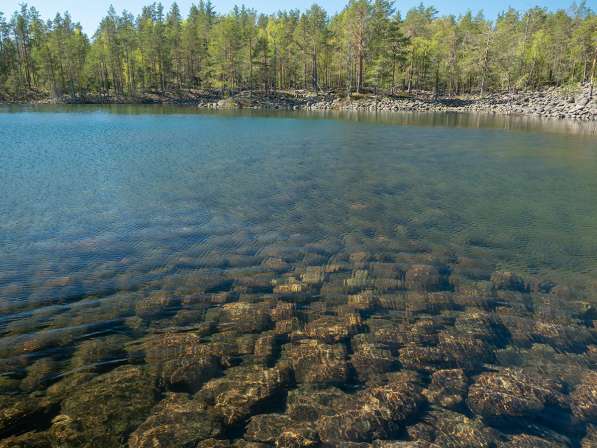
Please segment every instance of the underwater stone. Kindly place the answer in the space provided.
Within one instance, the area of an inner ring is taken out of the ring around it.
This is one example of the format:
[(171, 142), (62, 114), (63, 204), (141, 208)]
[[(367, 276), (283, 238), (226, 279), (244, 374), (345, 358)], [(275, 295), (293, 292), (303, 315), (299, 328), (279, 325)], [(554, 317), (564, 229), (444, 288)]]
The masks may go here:
[(361, 310), (370, 310), (378, 305), (378, 299), (374, 295), (372, 290), (367, 290), (356, 294), (348, 295), (348, 305), (356, 309)]
[(279, 435), (275, 441), (276, 448), (305, 448), (319, 446), (319, 438), (317, 432), (307, 427), (304, 428), (300, 427), (296, 428), (286, 429)]
[(594, 448), (597, 444), (597, 426), (588, 423), (586, 434), (581, 441), (581, 448)]
[(341, 317), (322, 317), (308, 323), (305, 328), (305, 334), (310, 337), (329, 343), (336, 343), (346, 339), (358, 333), (362, 330), (362, 321), (359, 315), (352, 313)]
[(462, 414), (452, 411), (443, 409), (441, 410), (434, 410), (425, 416), (425, 422), (431, 427), (431, 431), (427, 433), (427, 437), (431, 436), (430, 442), (432, 447), (467, 448), (493, 448), (498, 440), (496, 432), (491, 428), (486, 426), (478, 419), (472, 419)]
[(347, 353), (344, 344), (327, 344), (321, 341), (312, 339), (308, 339), (291, 343), (285, 347), (286, 353), (294, 372), (295, 380), (299, 383), (324, 384), (341, 384), (347, 381), (348, 374), (348, 366), (346, 361)]
[(491, 274), (491, 282), (493, 286), (496, 290), (508, 290), (522, 292), (527, 292), (528, 288), (525, 282), (521, 277), (516, 274), (511, 272), (498, 271)]
[(232, 446), (229, 440), (223, 440), (211, 438), (209, 439), (203, 440), (198, 442), (195, 446), (195, 448), (228, 448)]
[(130, 340), (124, 336), (118, 335), (111, 335), (107, 337), (85, 340), (79, 344), (71, 359), (71, 364), (72, 368), (78, 369), (86, 367), (91, 368), (96, 368), (98, 364), (108, 361), (118, 359), (125, 356), (125, 350), (124, 345)]
[(287, 405), (287, 413), (294, 421), (301, 422), (313, 423), (319, 420), (322, 416), (335, 414), (337, 409), (344, 407), (344, 403), (351, 400), (351, 396), (336, 387), (328, 387), (324, 388), (308, 385), (301, 385), (296, 389), (290, 390), (288, 394)]
[(191, 392), (198, 390), (202, 384), (210, 379), (220, 375), (222, 371), (222, 365), (227, 362), (222, 359), (223, 354), (218, 345), (201, 343), (199, 336), (193, 333), (167, 333), (147, 338), (143, 344), (145, 351), (145, 359), (151, 370), (161, 378), (167, 386), (183, 388)]
[(15, 436), (9, 437), (0, 441), (0, 448), (52, 448), (52, 443), (49, 434), (45, 432), (29, 432)]
[(597, 421), (597, 372), (593, 371), (585, 374), (580, 384), (578, 384), (571, 394), (571, 406), (573, 413), (579, 420), (593, 423)]
[(153, 410), (151, 415), (129, 436), (128, 443), (129, 448), (176, 448), (188, 445), (202, 439), (210, 438), (218, 435), (222, 428), (219, 418), (212, 412), (205, 407), (203, 403), (190, 399), (184, 394), (171, 394), (166, 396)]
[(470, 386), (467, 401), (469, 408), (476, 414), (487, 418), (500, 417), (532, 416), (542, 412), (546, 406), (560, 404), (562, 400), (562, 385), (555, 381), (535, 375), (529, 375), (524, 370), (507, 368), (499, 372), (481, 374), (476, 380), (474, 384)]
[(369, 378), (380, 374), (394, 370), (397, 366), (398, 362), (397, 358), (393, 356), (392, 352), (386, 349), (385, 346), (379, 343), (374, 343), (363, 341), (357, 341), (359, 334), (353, 338), (352, 346), (354, 351), (350, 358), (351, 363), (357, 374), (359, 381), (364, 382)]
[(287, 415), (281, 414), (262, 414), (251, 417), (245, 431), (244, 438), (250, 441), (273, 443), (286, 428), (292, 426), (293, 422)]
[(273, 358), (279, 346), (278, 337), (274, 334), (263, 334), (258, 337), (255, 343), (254, 354), (257, 359), (266, 364), (270, 362)]
[(341, 441), (367, 442), (377, 438), (383, 439), (395, 432), (410, 418), (416, 414), (424, 400), (420, 392), (417, 377), (409, 373), (389, 374), (385, 383), (369, 387), (359, 392), (344, 402), (339, 408), (334, 408), (335, 414), (322, 416), (316, 423), (321, 440), (328, 444), (337, 446)]
[(58, 378), (58, 373), (60, 369), (59, 363), (50, 358), (43, 358), (36, 361), (26, 369), (28, 375), (21, 381), (20, 385), (21, 389), (28, 392), (47, 387), (50, 384)]
[(428, 291), (432, 291), (438, 289), (441, 284), (441, 278), (438, 270), (434, 266), (428, 265), (413, 265), (407, 270), (405, 278), (405, 286), (409, 289), (414, 289)]
[(287, 335), (296, 332), (301, 331), (302, 327), (300, 321), (296, 318), (292, 318), (292, 319), (276, 321), (274, 331), (275, 334), (282, 335)]
[(429, 402), (447, 408), (453, 409), (458, 407), (463, 403), (467, 390), (467, 378), (462, 369), (448, 369), (437, 371), (433, 373), (429, 387), (422, 392)]
[(568, 448), (571, 446), (566, 443), (562, 443), (558, 441), (553, 441), (547, 440), (543, 438), (532, 435), (526, 434), (515, 434), (511, 439), (504, 443), (499, 445), (500, 448)]
[(308, 285), (319, 285), (324, 282), (326, 273), (324, 267), (318, 266), (308, 266), (305, 271), (301, 276), (302, 282)]
[[(111, 448), (119, 445), (121, 440), (142, 423), (154, 404), (155, 400), (155, 389), (150, 375), (144, 370), (138, 367), (130, 366), (122, 366), (108, 373), (98, 376), (82, 387), (74, 390), (62, 403), (62, 413), (70, 420), (64, 419), (59, 423), (55, 422), (51, 431), (57, 439), (57, 444), (64, 448), (76, 447)], [(61, 440), (58, 436), (67, 434), (68, 438)], [(77, 443), (81, 440), (86, 441), (82, 446)], [(60, 432), (54, 426), (59, 424)], [(71, 424), (66, 425), (65, 420)]]
[(224, 315), (221, 322), (227, 323), (232, 322), (236, 331), (247, 333), (258, 333), (270, 329), (272, 325), (269, 308), (258, 304), (243, 302), (236, 302), (223, 305), (223, 309)]
[(252, 415), (254, 407), (262, 405), (277, 394), (282, 398), (281, 392), (288, 381), (289, 370), (286, 366), (280, 365), (270, 369), (265, 369), (260, 366), (241, 366), (227, 369), (225, 377), (208, 381), (196, 396), (207, 403), (214, 405), (217, 412), (222, 415), (226, 424), (234, 424)]
[(23, 396), (0, 396), (0, 437), (14, 434), (20, 432), (22, 427), (26, 427), (33, 422), (42, 421), (50, 415), (56, 406), (54, 402), (45, 398), (37, 398), (33, 396), (27, 396), (25, 400)]
[(275, 307), (271, 310), (271, 314), (272, 320), (276, 321), (289, 320), (295, 317), (296, 313), (296, 304), (289, 302), (278, 302)]
[(148, 320), (159, 317), (172, 310), (177, 303), (176, 299), (166, 293), (157, 293), (139, 300), (135, 305), (135, 311), (137, 315), (144, 320)]
[(286, 272), (290, 269), (290, 265), (285, 261), (281, 258), (269, 257), (262, 261), (262, 266), (268, 269), (278, 273)]
[(351, 277), (345, 280), (344, 281), (344, 285), (351, 291), (356, 291), (364, 289), (368, 286), (370, 282), (369, 277), (368, 271), (360, 269), (362, 270), (357, 270), (353, 271)]

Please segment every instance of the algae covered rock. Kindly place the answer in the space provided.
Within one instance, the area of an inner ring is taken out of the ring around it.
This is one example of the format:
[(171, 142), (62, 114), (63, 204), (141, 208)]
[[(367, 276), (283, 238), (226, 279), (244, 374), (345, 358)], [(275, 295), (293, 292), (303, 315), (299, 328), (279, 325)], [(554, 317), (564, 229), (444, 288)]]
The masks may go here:
[(62, 403), (62, 413), (64, 417), (60, 420), (55, 420), (51, 429), (56, 442), (59, 446), (68, 448), (72, 447), (107, 448), (116, 446), (143, 422), (151, 410), (155, 402), (155, 390), (152, 378), (145, 369), (134, 366), (122, 366), (108, 373), (98, 376), (83, 386), (73, 391)]
[(448, 369), (434, 372), (432, 376), (431, 383), (428, 388), (423, 391), (423, 393), (429, 402), (436, 404), (445, 408), (456, 408), (463, 403), (468, 388), (467, 378), (462, 369)]
[(33, 431), (0, 440), (0, 448), (53, 448), (51, 438), (47, 432), (35, 432)]
[(153, 409), (152, 414), (129, 436), (128, 443), (129, 448), (176, 448), (191, 445), (199, 440), (206, 439), (219, 435), (222, 425), (218, 416), (199, 401), (190, 399), (184, 394), (170, 394)]
[(222, 371), (222, 354), (214, 344), (204, 344), (198, 334), (190, 333), (164, 333), (147, 338), (142, 344), (145, 355), (145, 359), (151, 372), (159, 376), (166, 386), (195, 392), (208, 380), (220, 375)]
[(431, 411), (425, 418), (428, 429), (424, 436), (434, 447), (465, 448), (491, 448), (495, 447), (498, 437), (495, 431), (485, 425), (478, 419), (472, 419), (462, 414), (456, 412), (445, 410)]
[(225, 423), (229, 425), (245, 419), (252, 415), (256, 407), (261, 406), (272, 400), (279, 400), (284, 398), (283, 390), (288, 383), (289, 369), (285, 366), (277, 366), (270, 369), (265, 369), (261, 366), (240, 366), (228, 369), (224, 377), (209, 381), (197, 394), (197, 398), (214, 407), (216, 411), (222, 416)]
[(494, 272), (491, 276), (491, 282), (494, 288), (498, 290), (508, 290), (522, 292), (526, 292), (528, 288), (525, 282), (521, 277), (516, 274), (512, 272), (507, 272), (500, 271)]
[(562, 401), (562, 385), (553, 380), (534, 375), (527, 374), (524, 370), (507, 368), (502, 371), (481, 374), (470, 387), (467, 400), (469, 408), (476, 414), (487, 418), (500, 417), (532, 416), (541, 413), (548, 405), (559, 405)]
[(430, 291), (438, 289), (441, 285), (441, 277), (437, 268), (430, 265), (414, 265), (407, 270), (405, 280), (405, 284), (408, 289), (412, 289)]
[(33, 422), (46, 420), (52, 414), (57, 406), (54, 401), (44, 398), (39, 398), (32, 396), (0, 396), (0, 435), (6, 435), (17, 434)]
[(516, 434), (510, 438), (507, 442), (499, 445), (500, 448), (569, 448), (571, 445), (560, 440), (548, 440), (542, 437), (528, 434)]
[(327, 317), (322, 317), (308, 323), (305, 328), (306, 335), (312, 338), (320, 340), (330, 344), (342, 341), (360, 332), (362, 328), (362, 321), (359, 315), (352, 313), (339, 317), (333, 316)]
[(409, 373), (390, 374), (383, 383), (369, 387), (342, 401), (335, 407), (333, 415), (324, 415), (316, 423), (321, 440), (328, 444), (334, 445), (343, 441), (354, 442), (367, 442), (377, 438), (383, 439), (399, 430), (407, 420), (415, 415), (424, 401), (417, 377)]
[(289, 427), (293, 427), (293, 422), (291, 418), (283, 414), (260, 414), (250, 418), (245, 430), (244, 438), (251, 441), (268, 443), (272, 443)]
[(298, 383), (325, 384), (341, 384), (347, 381), (348, 374), (348, 366), (346, 361), (347, 353), (344, 344), (327, 344), (318, 340), (312, 339), (308, 339), (295, 342), (286, 347), (286, 353), (293, 370), (295, 379)]
[(597, 372), (593, 372), (585, 374), (580, 384), (578, 384), (571, 394), (571, 406), (573, 414), (580, 420), (590, 422), (592, 423), (597, 422)]
[(351, 356), (351, 363), (360, 381), (365, 381), (371, 377), (394, 370), (398, 364), (398, 360), (386, 346), (379, 343), (364, 341), (358, 341), (358, 336), (365, 336), (363, 335), (358, 335), (353, 338), (352, 345), (354, 352)]

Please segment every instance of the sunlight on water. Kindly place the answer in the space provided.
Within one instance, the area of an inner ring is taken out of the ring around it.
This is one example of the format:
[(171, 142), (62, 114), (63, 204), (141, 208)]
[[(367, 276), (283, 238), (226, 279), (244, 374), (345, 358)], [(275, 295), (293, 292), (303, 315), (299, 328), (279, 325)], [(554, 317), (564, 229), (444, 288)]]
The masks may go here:
[[(597, 133), (594, 124), (465, 114), (379, 114), (206, 113), (184, 108), (149, 106), (0, 108), (0, 407), (15, 409), (16, 418), (0, 416), (0, 438), (35, 431), (35, 437), (49, 437), (56, 446), (84, 446), (80, 440), (96, 440), (96, 446), (144, 446), (138, 438), (175, 408), (191, 406), (190, 415), (205, 422), (189, 440), (241, 439), (274, 444), (277, 436), (254, 435), (256, 425), (288, 426), (303, 436), (332, 446), (340, 440), (418, 439), (407, 430), (418, 421), (461, 422), (463, 432), (473, 427), (484, 437), (510, 441), (518, 433), (576, 444), (587, 432), (583, 422), (591, 420), (569, 403), (569, 393), (596, 364), (597, 234)], [(352, 420), (316, 422), (330, 409), (365, 409), (379, 384), (391, 385), (400, 374), (398, 392), (422, 402), (401, 417), (393, 411), (393, 423), (356, 436), (334, 432)], [(523, 369), (501, 371), (554, 415), (539, 418), (534, 409), (496, 416), (480, 394), (501, 381), (488, 365)], [(97, 416), (83, 415), (88, 400), (100, 403)], [(461, 385), (449, 393), (442, 389), (447, 379)], [(123, 401), (131, 408), (128, 416), (116, 410)], [(528, 417), (515, 430), (510, 417)], [(546, 383), (531, 384), (540, 369)], [(275, 413), (262, 422), (249, 417)], [(316, 385), (314, 402), (304, 402)], [(484, 425), (467, 417), (483, 415)], [(548, 398), (533, 388), (551, 391)]]

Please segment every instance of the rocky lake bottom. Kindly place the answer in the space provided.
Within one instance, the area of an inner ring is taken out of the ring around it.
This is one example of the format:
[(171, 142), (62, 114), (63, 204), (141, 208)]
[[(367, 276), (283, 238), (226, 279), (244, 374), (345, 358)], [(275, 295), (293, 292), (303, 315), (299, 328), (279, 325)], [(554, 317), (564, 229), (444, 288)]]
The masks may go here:
[(0, 447), (77, 447), (182, 448), (227, 447), (524, 448), (597, 446), (597, 178), (597, 138), (592, 128), (577, 124), (470, 116), (425, 115), (342, 117), (284, 114), (200, 113), (166, 107), (73, 107), (0, 109), (0, 137), (8, 144), (0, 155), (0, 216)]

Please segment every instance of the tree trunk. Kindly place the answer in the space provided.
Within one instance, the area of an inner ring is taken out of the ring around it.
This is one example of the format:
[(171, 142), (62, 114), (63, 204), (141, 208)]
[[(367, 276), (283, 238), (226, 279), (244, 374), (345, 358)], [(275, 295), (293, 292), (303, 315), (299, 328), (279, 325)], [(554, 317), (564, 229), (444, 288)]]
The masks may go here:
[(593, 92), (594, 80), (597, 61), (597, 49), (596, 47), (594, 53), (593, 58), (592, 65), (590, 77), (590, 85), (589, 96), (592, 100)]

